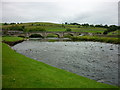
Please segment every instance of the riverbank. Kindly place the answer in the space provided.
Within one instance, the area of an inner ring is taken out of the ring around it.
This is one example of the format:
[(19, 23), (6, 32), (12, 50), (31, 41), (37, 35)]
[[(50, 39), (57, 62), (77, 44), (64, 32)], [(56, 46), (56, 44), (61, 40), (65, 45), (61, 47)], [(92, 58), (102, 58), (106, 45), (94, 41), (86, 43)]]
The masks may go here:
[(29, 58), (17, 53), (14, 51), (9, 47), (5, 44), (3, 44), (3, 78), (3, 88), (115, 88), (115, 86), (107, 85), (108, 84), (99, 83), (93, 80), (91, 80), (87, 78), (80, 76), (77, 75), (60, 69), (58, 69), (43, 63)]
[(106, 37), (92, 36), (78, 36), (76, 37), (71, 37), (71, 40), (74, 41), (88, 41), (101, 42), (109, 43), (116, 44), (120, 44), (120, 38), (118, 37), (119, 38), (111, 37)]
[(1, 41), (4, 43), (8, 44), (9, 46), (13, 46), (24, 41), (25, 40), (21, 40), (17, 41)]
[(112, 85), (118, 85), (118, 54), (119, 56), (118, 50), (118, 46), (117, 44), (113, 44), (97, 42), (88, 41), (74, 42), (49, 42), (31, 41), (25, 41), (25, 42), (18, 44), (12, 47), (12, 49), (19, 53), (31, 58), (42, 62), (55, 67), (66, 70), (81, 76), (85, 77), (101, 82)]
[[(48, 38), (44, 39), (38, 38), (32, 38), (34, 39), (30, 38), (30, 40), (48, 41), (49, 42), (65, 41), (86, 41), (101, 42), (115, 44), (120, 44), (120, 38), (118, 37), (108, 37), (94, 36), (78, 36), (76, 37), (72, 36), (66, 39), (67, 38), (50, 38), (52, 39)], [(2, 37), (2, 42), (3, 42), (11, 46), (13, 46), (18, 43), (20, 43), (26, 40), (25, 38), (17, 37), (10, 36), (12, 37), (8, 36), (6, 37)], [(29, 41), (29, 38), (28, 39)]]
[(22, 55), (18, 53), (17, 53), (5, 44), (3, 42), (2, 47), (3, 50), (2, 55), (2, 60), (3, 66), (2, 64), (3, 72), (3, 80), (2, 78), (3, 84), (2, 82), (3, 88), (116, 88), (118, 87), (114, 86), (97, 82), (93, 80), (77, 75), (73, 73), (68, 72), (64, 70), (53, 67), (43, 63), (29, 58)]
[(20, 37), (14, 37), (10, 36), (12, 37), (8, 36), (10, 37), (6, 36), (8, 37), (2, 37), (2, 42), (8, 44), (9, 46), (13, 46), (24, 41), (25, 41), (25, 39)]

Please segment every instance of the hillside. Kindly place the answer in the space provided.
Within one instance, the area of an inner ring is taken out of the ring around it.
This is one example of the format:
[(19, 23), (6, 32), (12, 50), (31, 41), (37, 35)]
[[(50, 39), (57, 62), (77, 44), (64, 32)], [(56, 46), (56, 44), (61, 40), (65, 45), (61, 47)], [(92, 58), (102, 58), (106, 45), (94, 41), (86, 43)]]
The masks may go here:
[(106, 29), (107, 28), (97, 27), (89, 26), (85, 27), (87, 26), (77, 25), (73, 25), (63, 24), (49, 23), (40, 22), (37, 22), (33, 23), (25, 23), (13, 24), (15, 23), (7, 25), (3, 25), (2, 28), (4, 30), (21, 30), (29, 32), (30, 31), (52, 31), (50, 32), (55, 31), (66, 31), (67, 29), (71, 29), (71, 31), (76, 32), (82, 32), (97, 33), (101, 33), (102, 34)]

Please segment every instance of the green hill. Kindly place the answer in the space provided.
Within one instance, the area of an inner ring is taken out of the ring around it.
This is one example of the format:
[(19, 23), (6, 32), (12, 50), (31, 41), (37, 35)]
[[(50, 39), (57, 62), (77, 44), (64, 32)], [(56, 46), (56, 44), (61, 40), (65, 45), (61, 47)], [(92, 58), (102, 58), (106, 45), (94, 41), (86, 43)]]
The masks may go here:
[(22, 27), (23, 29), (24, 27), (24, 31), (30, 32), (28, 31), (52, 31), (50, 32), (55, 31), (66, 31), (67, 28), (70, 28), (72, 30), (70, 31), (77, 32), (84, 32), (97, 33), (101, 33), (101, 34), (107, 29), (105, 28), (95, 27), (87, 26), (89, 27), (77, 25), (70, 25), (62, 24), (50, 23), (40, 22), (36, 22), (34, 23), (23, 23), (17, 24), (7, 25), (3, 25), (2, 28), (4, 30), (8, 29), (9, 30), (13, 29), (14, 30), (23, 30)]

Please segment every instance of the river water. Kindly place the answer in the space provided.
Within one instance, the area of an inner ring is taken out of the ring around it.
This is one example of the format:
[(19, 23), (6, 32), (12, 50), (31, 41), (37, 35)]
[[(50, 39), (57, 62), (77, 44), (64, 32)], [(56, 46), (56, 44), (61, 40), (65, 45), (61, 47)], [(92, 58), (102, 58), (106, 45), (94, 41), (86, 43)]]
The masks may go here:
[(26, 56), (34, 59), (45, 63), (55, 67), (63, 69), (77, 74), (88, 78), (96, 80), (96, 81), (113, 85), (118, 85), (118, 57), (120, 54), (118, 53), (118, 49), (119, 49), (117, 44), (112, 44), (96, 42), (49, 42), (31, 41), (25, 41), (23, 42), (18, 44), (12, 47), (15, 50), (19, 53), (20, 53)]

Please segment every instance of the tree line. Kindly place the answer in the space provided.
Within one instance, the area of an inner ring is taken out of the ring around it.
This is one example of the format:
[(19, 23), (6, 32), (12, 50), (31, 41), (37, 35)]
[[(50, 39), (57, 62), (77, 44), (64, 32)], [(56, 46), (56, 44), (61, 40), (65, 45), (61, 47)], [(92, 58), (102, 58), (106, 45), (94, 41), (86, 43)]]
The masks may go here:
[(104, 31), (103, 34), (108, 34), (110, 32), (117, 31), (115, 30), (120, 30), (120, 26), (112, 25), (108, 26), (107, 24), (105, 25), (99, 24), (101, 25), (92, 25), (94, 24), (91, 25), (87, 23), (85, 24), (73, 23), (68, 23), (66, 22), (63, 24), (68, 25), (78, 25), (78, 28), (83, 27), (97, 27), (104, 28), (108, 29)]

